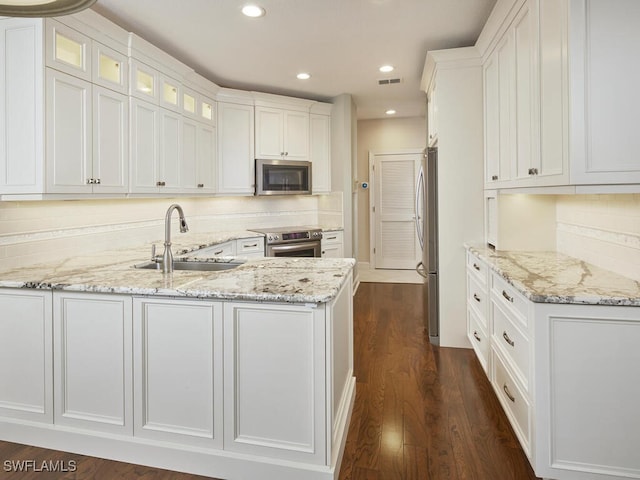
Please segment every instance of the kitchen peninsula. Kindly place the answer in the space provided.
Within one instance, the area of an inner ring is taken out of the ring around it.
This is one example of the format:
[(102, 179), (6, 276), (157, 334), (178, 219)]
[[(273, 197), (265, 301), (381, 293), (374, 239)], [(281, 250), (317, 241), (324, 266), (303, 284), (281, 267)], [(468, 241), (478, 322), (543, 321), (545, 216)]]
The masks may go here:
[(175, 271), (170, 274), (132, 267), (150, 258), (147, 246), (11, 270), (0, 273), (0, 439), (226, 479), (247, 478), (276, 479), (336, 479), (356, 390), (353, 372), (352, 259), (282, 258), (246, 259), (240, 266), (224, 271)]

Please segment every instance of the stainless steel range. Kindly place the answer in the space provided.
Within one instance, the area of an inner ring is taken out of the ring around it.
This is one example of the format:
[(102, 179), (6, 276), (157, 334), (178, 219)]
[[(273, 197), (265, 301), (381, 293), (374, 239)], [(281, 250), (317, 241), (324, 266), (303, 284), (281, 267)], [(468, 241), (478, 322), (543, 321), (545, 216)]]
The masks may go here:
[(300, 227), (275, 227), (277, 228), (253, 229), (252, 231), (264, 234), (266, 238), (265, 247), (265, 256), (270, 257), (321, 257), (321, 246), (322, 232), (320, 228)]

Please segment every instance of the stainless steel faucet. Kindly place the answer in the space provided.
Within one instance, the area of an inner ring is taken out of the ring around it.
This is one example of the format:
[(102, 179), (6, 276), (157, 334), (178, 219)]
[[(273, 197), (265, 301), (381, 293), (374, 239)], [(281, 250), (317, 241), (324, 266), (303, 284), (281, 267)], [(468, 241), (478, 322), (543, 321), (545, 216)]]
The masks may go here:
[(173, 272), (173, 257), (171, 249), (171, 217), (174, 210), (177, 210), (179, 215), (180, 229), (180, 233), (186, 233), (188, 230), (188, 226), (181, 206), (177, 204), (172, 204), (167, 210), (165, 218), (165, 240), (164, 245), (165, 247), (163, 255), (162, 265), (163, 273), (169, 273)]

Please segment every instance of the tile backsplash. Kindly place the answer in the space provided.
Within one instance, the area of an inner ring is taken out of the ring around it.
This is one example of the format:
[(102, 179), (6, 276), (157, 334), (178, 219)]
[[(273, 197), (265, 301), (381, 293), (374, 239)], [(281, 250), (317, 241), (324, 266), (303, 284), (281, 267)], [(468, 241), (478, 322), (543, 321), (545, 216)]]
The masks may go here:
[(557, 250), (561, 252), (634, 279), (640, 282), (640, 194), (626, 194), (622, 195), (589, 195), (559, 196), (556, 205), (557, 239)]
[[(88, 254), (106, 249), (123, 248), (153, 241), (161, 242), (164, 235), (164, 219), (167, 208), (172, 203), (179, 203), (183, 208), (192, 233), (244, 230), (251, 228), (317, 224), (342, 227), (342, 198), (340, 194), (316, 196), (266, 197), (215, 197), (211, 198), (141, 199), (66, 201), (0, 202), (0, 269), (12, 268), (46, 261), (53, 258), (64, 258), (79, 254)], [(174, 223), (178, 219), (174, 213)]]

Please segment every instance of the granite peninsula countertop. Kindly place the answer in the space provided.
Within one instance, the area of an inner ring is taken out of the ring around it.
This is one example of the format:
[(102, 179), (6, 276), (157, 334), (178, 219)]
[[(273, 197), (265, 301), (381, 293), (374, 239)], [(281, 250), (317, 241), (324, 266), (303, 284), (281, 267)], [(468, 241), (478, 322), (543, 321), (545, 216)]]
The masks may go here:
[[(133, 265), (150, 260), (150, 243), (136, 248), (109, 251), (91, 255), (83, 255), (49, 263), (32, 265), (0, 272), (0, 288), (40, 289), (79, 292), (146, 295), (269, 302), (300, 303), (324, 303), (336, 296), (355, 263), (355, 259), (303, 258), (268, 258), (246, 259), (245, 263), (233, 269), (213, 272), (191, 271), (176, 271), (166, 275), (154, 270), (135, 269)], [(188, 254), (178, 252), (191, 251), (190, 245), (198, 248), (233, 239), (260, 236), (253, 232), (226, 232), (215, 238), (208, 235), (206, 242), (202, 243), (196, 234), (182, 244), (175, 237), (174, 259), (188, 258)], [(215, 261), (230, 261), (230, 258), (216, 258)], [(157, 254), (162, 254), (161, 242)]]
[(496, 251), (484, 246), (465, 245), (469, 251), (485, 261), (491, 270), (496, 272), (531, 301), (539, 303), (581, 304), (635, 306), (640, 306), (640, 282), (566, 255), (556, 252), (506, 251)]

